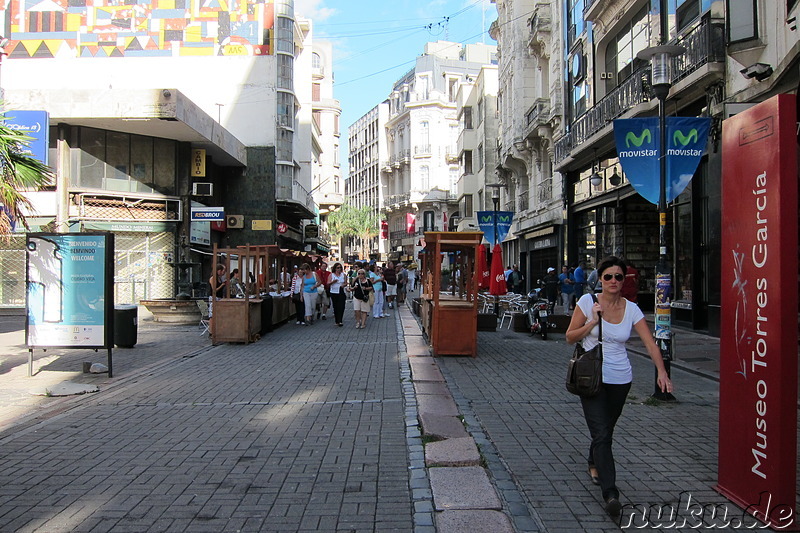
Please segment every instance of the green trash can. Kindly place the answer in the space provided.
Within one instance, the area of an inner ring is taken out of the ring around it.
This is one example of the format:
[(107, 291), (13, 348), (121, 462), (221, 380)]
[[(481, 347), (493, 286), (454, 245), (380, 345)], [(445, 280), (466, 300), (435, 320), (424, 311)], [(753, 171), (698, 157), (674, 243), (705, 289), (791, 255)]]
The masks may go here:
[(115, 305), (114, 314), (114, 326), (113, 330), (114, 344), (119, 347), (130, 348), (134, 347), (137, 341), (138, 307), (135, 305)]

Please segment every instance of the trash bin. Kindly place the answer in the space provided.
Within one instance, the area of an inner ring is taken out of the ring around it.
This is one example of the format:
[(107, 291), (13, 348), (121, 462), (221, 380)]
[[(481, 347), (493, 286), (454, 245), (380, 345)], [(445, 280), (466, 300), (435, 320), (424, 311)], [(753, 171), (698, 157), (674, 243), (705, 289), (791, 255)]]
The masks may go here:
[(114, 314), (114, 325), (113, 332), (114, 344), (119, 347), (132, 348), (137, 342), (138, 307), (135, 305), (115, 305)]

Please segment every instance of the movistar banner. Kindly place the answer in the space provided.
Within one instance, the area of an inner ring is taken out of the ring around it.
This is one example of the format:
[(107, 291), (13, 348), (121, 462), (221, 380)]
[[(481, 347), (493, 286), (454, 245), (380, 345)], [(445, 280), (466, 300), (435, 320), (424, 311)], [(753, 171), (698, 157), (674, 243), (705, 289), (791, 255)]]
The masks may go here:
[(508, 233), (513, 219), (514, 212), (506, 211), (478, 211), (477, 216), (480, 230), (484, 232), (484, 236), (489, 243), (495, 243), (495, 214), (497, 217), (497, 242), (501, 243)]
[[(614, 133), (619, 160), (630, 183), (642, 197), (654, 204), (658, 204), (659, 192), (659, 180), (660, 134), (658, 116), (645, 118), (619, 119), (614, 121)], [(666, 117), (666, 146), (666, 196), (667, 202), (673, 201), (686, 187), (692, 179), (706, 146), (711, 118), (679, 117)]]

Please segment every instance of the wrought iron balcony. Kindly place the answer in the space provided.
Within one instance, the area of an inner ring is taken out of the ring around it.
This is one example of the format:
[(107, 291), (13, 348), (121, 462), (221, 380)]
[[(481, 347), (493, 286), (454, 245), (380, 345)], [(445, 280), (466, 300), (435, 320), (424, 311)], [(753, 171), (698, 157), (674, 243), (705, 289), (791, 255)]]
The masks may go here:
[(427, 145), (419, 145), (415, 146), (414, 153), (415, 156), (430, 156), (431, 154), (431, 145), (429, 144)]
[(524, 190), (520, 192), (518, 207), (518, 211), (527, 211), (529, 207), (529, 190)]
[(538, 200), (540, 204), (548, 204), (553, 198), (553, 187), (552, 178), (539, 182), (538, 187)]
[[(581, 144), (633, 107), (652, 98), (650, 88), (651, 70), (649, 65), (634, 73), (571, 124), (569, 131), (555, 143), (555, 164), (563, 161), (573, 149)], [(687, 77), (704, 65), (713, 62), (725, 62), (725, 50), (724, 27), (717, 23), (705, 22), (673, 43), (686, 47), (686, 53), (672, 59), (672, 80), (673, 84)]]

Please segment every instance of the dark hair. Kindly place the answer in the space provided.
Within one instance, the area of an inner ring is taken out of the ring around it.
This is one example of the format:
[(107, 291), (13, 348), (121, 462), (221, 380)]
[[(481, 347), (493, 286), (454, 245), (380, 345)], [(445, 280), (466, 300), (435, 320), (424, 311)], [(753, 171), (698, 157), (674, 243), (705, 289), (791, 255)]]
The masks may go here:
[(609, 256), (603, 259), (602, 259), (597, 268), (599, 277), (603, 272), (610, 267), (615, 266), (619, 266), (621, 269), (623, 274), (627, 274), (627, 266), (625, 261), (615, 256)]
[(337, 268), (342, 268), (342, 267), (341, 263), (338, 262), (334, 264), (333, 268), (334, 272)]

